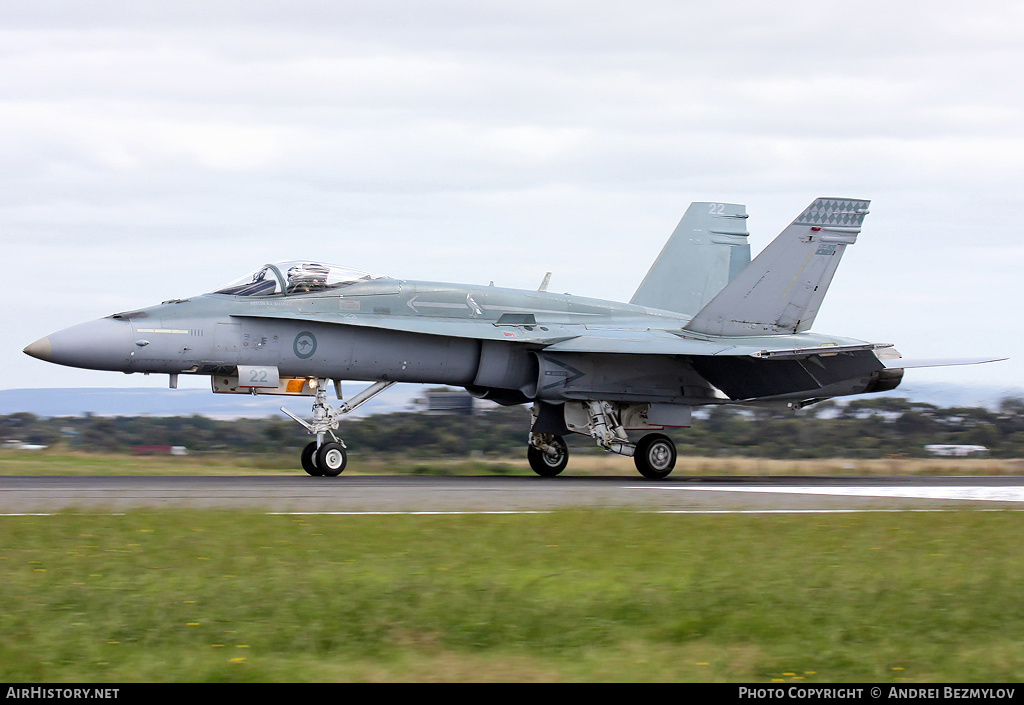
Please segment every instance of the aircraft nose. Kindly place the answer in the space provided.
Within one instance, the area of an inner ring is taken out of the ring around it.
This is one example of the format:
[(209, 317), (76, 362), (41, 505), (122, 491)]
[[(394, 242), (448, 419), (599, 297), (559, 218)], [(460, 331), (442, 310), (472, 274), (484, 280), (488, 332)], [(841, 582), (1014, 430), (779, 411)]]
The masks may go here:
[(77, 325), (57, 332), (36, 341), (24, 348), (25, 353), (38, 359), (68, 366), (92, 369), (120, 371), (127, 369), (132, 349), (132, 325), (126, 321), (105, 318)]
[(24, 348), (23, 352), (38, 359), (46, 361), (50, 361), (52, 352), (52, 345), (49, 337), (44, 337), (32, 343)]

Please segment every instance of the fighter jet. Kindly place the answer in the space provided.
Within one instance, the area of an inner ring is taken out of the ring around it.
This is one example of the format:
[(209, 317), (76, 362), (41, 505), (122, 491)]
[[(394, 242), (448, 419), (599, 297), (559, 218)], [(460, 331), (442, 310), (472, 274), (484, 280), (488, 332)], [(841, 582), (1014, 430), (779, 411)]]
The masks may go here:
[[(817, 198), (751, 262), (744, 205), (707, 202), (692, 203), (628, 304), (547, 292), (547, 276), (538, 290), (406, 280), (310, 260), (270, 263), (212, 292), (113, 315), (56, 332), (29, 345), (23, 352), (42, 360), (82, 368), (137, 373), (167, 373), (174, 388), (180, 374), (209, 375), (213, 392), (313, 397), (311, 420), (281, 409), (315, 437), (301, 452), (301, 467), (312, 476), (338, 476), (347, 465), (347, 447), (336, 434), (342, 417), (397, 382), (451, 385), (502, 405), (532, 404), (527, 456), (534, 471), (545, 478), (559, 475), (568, 463), (567, 433), (584, 434), (609, 452), (630, 456), (644, 478), (665, 479), (676, 465), (676, 445), (662, 430), (690, 426), (694, 407), (715, 404), (781, 404), (796, 409), (832, 397), (894, 390), (908, 367), (986, 362), (994, 358), (915, 362), (904, 360), (891, 344), (869, 342), (809, 331), (845, 249), (856, 242), (870, 201), (848, 198)], [(367, 388), (344, 400), (340, 380), (371, 382)], [(340, 405), (330, 405), (327, 392), (332, 382)]]

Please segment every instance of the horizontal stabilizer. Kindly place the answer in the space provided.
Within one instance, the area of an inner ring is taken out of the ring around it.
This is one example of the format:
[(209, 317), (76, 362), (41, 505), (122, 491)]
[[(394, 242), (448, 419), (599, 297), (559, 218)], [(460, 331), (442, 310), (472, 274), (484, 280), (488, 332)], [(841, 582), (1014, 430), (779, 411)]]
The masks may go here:
[(750, 263), (750, 249), (747, 239), (745, 206), (736, 204), (697, 202), (690, 205), (629, 303), (691, 315), (701, 310), (728, 282)]
[(1008, 359), (1007, 357), (975, 357), (973, 358), (923, 358), (915, 359), (893, 358), (883, 358), (881, 361), (887, 369), (900, 369), (949, 366), (970, 365), (1001, 361)]
[(731, 336), (761, 336), (798, 333), (810, 329), (847, 244), (855, 243), (869, 204), (867, 200), (818, 198), (800, 215), (686, 325), (685, 329), (703, 334)]

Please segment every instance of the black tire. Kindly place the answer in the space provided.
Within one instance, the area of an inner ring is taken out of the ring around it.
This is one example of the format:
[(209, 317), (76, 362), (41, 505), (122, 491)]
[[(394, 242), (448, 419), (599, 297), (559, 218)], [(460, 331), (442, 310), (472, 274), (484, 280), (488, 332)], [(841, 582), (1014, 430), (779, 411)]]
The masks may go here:
[(653, 433), (643, 437), (637, 444), (634, 454), (634, 463), (640, 474), (649, 479), (662, 479), (668, 476), (674, 468), (677, 457), (676, 449), (673, 441), (663, 434)]
[(312, 476), (323, 476), (322, 470), (318, 467), (316, 458), (317, 448), (315, 441), (306, 445), (301, 454), (301, 464), (306, 473)]
[(347, 464), (347, 454), (344, 448), (340, 443), (330, 442), (322, 445), (316, 455), (318, 467), (324, 476), (331, 477), (335, 477), (341, 474), (344, 470)]
[(554, 477), (560, 474), (568, 464), (569, 452), (565, 441), (559, 436), (554, 436), (551, 445), (556, 447), (557, 451), (554, 455), (536, 448), (532, 445), (528, 446), (528, 458), (530, 466), (537, 475), (544, 477)]

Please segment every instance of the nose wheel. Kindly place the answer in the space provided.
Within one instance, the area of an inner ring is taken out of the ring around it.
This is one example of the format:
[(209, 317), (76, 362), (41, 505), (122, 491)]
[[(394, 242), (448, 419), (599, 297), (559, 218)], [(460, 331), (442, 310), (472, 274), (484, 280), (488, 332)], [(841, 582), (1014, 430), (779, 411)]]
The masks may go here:
[(342, 443), (330, 442), (322, 445), (317, 452), (317, 464), (323, 475), (329, 477), (335, 477), (341, 474), (347, 465), (347, 453)]
[(312, 476), (323, 476), (323, 471), (318, 467), (316, 456), (318, 448), (315, 440), (306, 445), (301, 454), (301, 464), (306, 473)]

